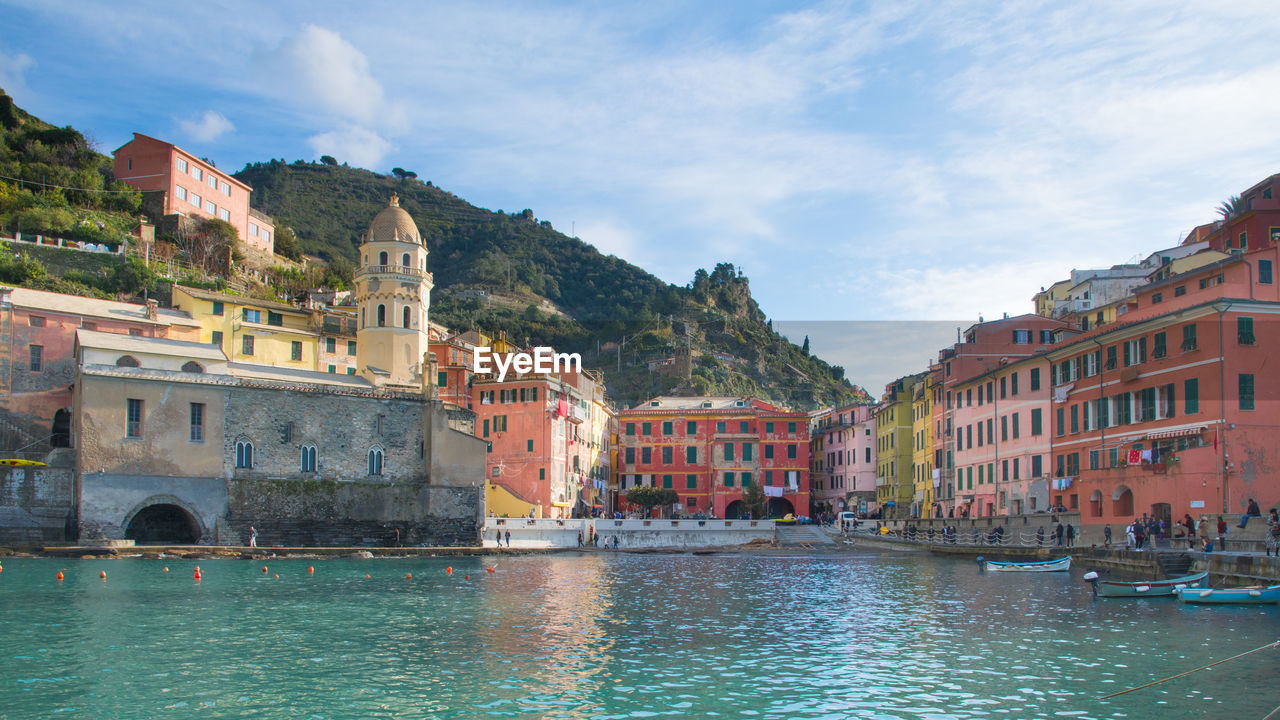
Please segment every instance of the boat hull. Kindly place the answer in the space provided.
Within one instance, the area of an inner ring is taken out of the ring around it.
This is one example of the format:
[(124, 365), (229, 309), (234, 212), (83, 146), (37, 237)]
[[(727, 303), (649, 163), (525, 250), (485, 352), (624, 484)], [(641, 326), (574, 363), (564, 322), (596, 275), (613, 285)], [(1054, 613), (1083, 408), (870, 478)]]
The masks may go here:
[(1132, 598), (1147, 597), (1171, 597), (1176, 595), (1178, 590), (1189, 588), (1196, 589), (1206, 588), (1208, 581), (1208, 573), (1204, 572), (1182, 577), (1159, 581), (1124, 582), (1112, 581), (1098, 581), (1096, 586), (1098, 595), (1102, 597), (1128, 597)]
[(1041, 562), (1014, 562), (984, 561), (984, 566), (986, 570), (994, 572), (1049, 572), (1068, 571), (1070, 567), (1071, 557), (1067, 556), (1059, 559)]
[(1275, 604), (1280, 603), (1280, 584), (1263, 588), (1189, 588), (1176, 591), (1183, 602), (1198, 604)]

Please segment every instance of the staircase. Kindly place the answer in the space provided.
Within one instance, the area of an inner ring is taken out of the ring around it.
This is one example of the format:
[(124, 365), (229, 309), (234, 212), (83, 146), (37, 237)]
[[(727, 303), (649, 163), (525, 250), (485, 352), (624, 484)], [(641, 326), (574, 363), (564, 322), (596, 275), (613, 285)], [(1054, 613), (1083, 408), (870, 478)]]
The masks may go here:
[(1164, 578), (1172, 578), (1184, 576), (1189, 573), (1193, 560), (1187, 552), (1173, 552), (1165, 551), (1156, 553), (1156, 558)]
[(834, 540), (817, 526), (811, 525), (776, 525), (775, 534), (780, 546), (807, 546), (834, 545)]

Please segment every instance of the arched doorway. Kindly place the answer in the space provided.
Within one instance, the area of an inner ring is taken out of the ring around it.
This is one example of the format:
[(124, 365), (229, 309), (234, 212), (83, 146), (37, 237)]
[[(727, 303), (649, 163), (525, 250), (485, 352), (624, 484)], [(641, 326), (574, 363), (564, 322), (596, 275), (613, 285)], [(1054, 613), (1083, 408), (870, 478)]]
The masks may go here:
[(147, 506), (135, 514), (126, 527), (125, 538), (134, 540), (138, 544), (165, 544), (190, 545), (199, 543), (201, 532), (198, 522), (188, 511), (178, 505), (168, 504), (157, 504)]
[(746, 511), (745, 508), (745, 504), (740, 500), (734, 500), (727, 505), (725, 511), (725, 519), (739, 519), (743, 517)]
[(1117, 517), (1130, 517), (1134, 515), (1133, 506), (1133, 495), (1130, 489), (1122, 485), (1113, 492), (1113, 515)]
[(59, 409), (54, 413), (51, 429), (51, 436), (50, 443), (52, 447), (70, 447), (70, 413), (65, 409)]
[(766, 518), (780, 518), (784, 517), (788, 514), (795, 514), (794, 506), (787, 498), (778, 497), (769, 498), (766, 510)]
[(1098, 490), (1094, 490), (1091, 495), (1089, 500), (1090, 506), (1090, 513), (1092, 517), (1101, 517), (1103, 510), (1103, 504), (1102, 493)]

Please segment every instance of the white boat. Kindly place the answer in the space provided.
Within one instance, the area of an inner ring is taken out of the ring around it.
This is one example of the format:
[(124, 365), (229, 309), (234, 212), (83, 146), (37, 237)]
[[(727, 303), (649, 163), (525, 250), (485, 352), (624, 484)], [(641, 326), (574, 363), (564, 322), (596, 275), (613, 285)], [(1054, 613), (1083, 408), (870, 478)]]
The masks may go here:
[(1127, 582), (1100, 580), (1095, 572), (1084, 575), (1085, 580), (1094, 584), (1096, 594), (1103, 597), (1171, 597), (1176, 595), (1178, 590), (1189, 588), (1205, 588), (1208, 580), (1208, 571), (1171, 579)]
[(1280, 602), (1280, 584), (1267, 587), (1214, 588), (1190, 588), (1177, 590), (1180, 599), (1185, 603), (1208, 604), (1275, 604)]
[(1055, 560), (1036, 562), (1006, 562), (986, 560), (982, 558), (978, 559), (985, 570), (996, 572), (1046, 572), (1069, 571), (1072, 556), (1067, 556)]

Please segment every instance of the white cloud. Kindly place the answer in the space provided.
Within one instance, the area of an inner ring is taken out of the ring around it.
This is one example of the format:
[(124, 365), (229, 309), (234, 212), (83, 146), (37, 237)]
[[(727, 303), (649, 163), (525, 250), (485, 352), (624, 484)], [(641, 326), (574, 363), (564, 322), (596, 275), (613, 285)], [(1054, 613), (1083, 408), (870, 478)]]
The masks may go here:
[(195, 141), (203, 143), (212, 143), (224, 135), (234, 130), (234, 126), (225, 116), (209, 109), (197, 118), (179, 121), (179, 129), (182, 134)]
[(346, 126), (340, 129), (312, 136), (307, 141), (317, 156), (322, 155), (333, 155), (338, 161), (365, 168), (378, 168), (392, 148), (392, 144), (376, 132), (357, 126)]
[(28, 55), (24, 53), (10, 54), (0, 53), (0, 88), (12, 97), (16, 93), (20, 93), (26, 89), (24, 74), (35, 65), (35, 61)]
[(367, 56), (338, 32), (309, 23), (273, 51), (262, 54), (258, 61), (265, 92), (285, 97), (305, 110), (318, 110), (328, 115), (367, 125), (391, 127), (400, 125), (404, 119), (401, 106), (387, 97), (380, 82), (373, 76)]

